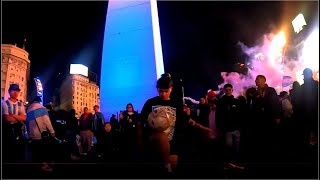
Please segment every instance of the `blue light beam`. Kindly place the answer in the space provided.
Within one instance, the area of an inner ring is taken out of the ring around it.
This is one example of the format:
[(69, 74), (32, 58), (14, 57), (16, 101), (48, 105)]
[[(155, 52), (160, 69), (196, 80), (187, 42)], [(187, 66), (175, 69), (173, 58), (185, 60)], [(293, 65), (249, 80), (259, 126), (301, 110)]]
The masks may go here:
[(156, 81), (164, 72), (160, 32), (158, 17), (157, 4), (156, 0), (122, 1), (124, 0), (109, 0), (105, 29), (102, 57), (100, 91), (100, 104), (102, 113), (108, 118), (113, 114), (117, 114), (120, 110), (124, 110), (127, 103), (133, 103), (135, 110), (141, 111), (143, 105), (147, 99), (157, 95), (156, 88)]

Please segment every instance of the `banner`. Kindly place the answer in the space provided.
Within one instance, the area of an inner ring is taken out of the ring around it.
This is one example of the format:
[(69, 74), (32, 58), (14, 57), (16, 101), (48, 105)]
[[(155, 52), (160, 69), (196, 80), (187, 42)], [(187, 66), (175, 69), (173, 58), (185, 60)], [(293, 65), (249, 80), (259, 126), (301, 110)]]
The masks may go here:
[(282, 83), (282, 87), (286, 87), (291, 85), (291, 83), (292, 85), (294, 81), (292, 77), (290, 76), (283, 76)]

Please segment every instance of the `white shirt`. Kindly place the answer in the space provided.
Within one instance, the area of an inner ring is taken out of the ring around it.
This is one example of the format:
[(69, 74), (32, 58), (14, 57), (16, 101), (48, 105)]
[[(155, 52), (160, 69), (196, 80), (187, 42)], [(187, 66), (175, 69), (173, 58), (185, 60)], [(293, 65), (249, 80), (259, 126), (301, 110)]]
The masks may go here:
[[(41, 135), (40, 130), (41, 132), (46, 131), (48, 131), (48, 129), (51, 134), (54, 134), (55, 132), (52, 126), (49, 116), (47, 114), (34, 118), (30, 118), (29, 120), (29, 115), (28, 113), (28, 115), (27, 119), (29, 130), (29, 137), (32, 139), (41, 139)], [(37, 109), (41, 109), (46, 111), (46, 108), (39, 103), (34, 103), (30, 105), (27, 112), (30, 113), (31, 111)], [(37, 124), (36, 123), (35, 121), (37, 121)], [(39, 126), (39, 128), (37, 127)], [(38, 126), (37, 125), (38, 124)]]
[[(10, 111), (9, 113), (9, 108), (6, 102), (7, 100), (3, 101), (2, 102), (2, 115), (6, 114), (7, 115), (13, 115), (11, 114), (19, 115), (26, 115), (25, 107), (24, 106), (22, 102), (21, 101), (21, 106), (18, 106), (18, 101), (14, 102), (10, 100), (8, 100), (10, 105)], [(20, 111), (20, 114), (19, 113)]]
[[(13, 102), (10, 100), (8, 100), (11, 107), (11, 112), (9, 112), (9, 109), (7, 105), (6, 100), (4, 101), (2, 101), (2, 115), (5, 114), (10, 115), (8, 114), (12, 115), (10, 114), (22, 115), (26, 115), (25, 107), (24, 106), (22, 102), (21, 101), (21, 105), (22, 106), (18, 107), (18, 101), (14, 102)], [(19, 107), (20, 109), (20, 114), (18, 113), (19, 111)]]

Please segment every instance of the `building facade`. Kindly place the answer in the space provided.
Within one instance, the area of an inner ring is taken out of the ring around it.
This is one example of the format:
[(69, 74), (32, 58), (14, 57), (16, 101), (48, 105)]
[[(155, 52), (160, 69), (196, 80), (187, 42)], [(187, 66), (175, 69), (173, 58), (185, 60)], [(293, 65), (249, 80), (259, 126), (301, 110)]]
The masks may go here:
[(94, 83), (89, 80), (90, 79), (82, 75), (74, 74), (70, 74), (65, 80), (62, 84), (61, 88), (60, 89), (60, 108), (69, 111), (72, 109), (76, 109), (76, 116), (78, 117), (83, 113), (83, 109), (84, 107), (88, 107), (90, 112), (93, 111), (93, 106), (95, 105), (99, 105), (100, 107), (100, 94), (99, 96), (100, 91), (98, 86)]
[(28, 59), (29, 55), (25, 50), (20, 48), (15, 45), (6, 44), (2, 44), (1, 47), (2, 58), (1, 69), (1, 95), (2, 99), (8, 99), (9, 95), (8, 91), (10, 84), (14, 83), (18, 84), (21, 90), (20, 94), (18, 98), (20, 100), (24, 103), (26, 103), (27, 99), (27, 81), (29, 80), (30, 76), (30, 60)]

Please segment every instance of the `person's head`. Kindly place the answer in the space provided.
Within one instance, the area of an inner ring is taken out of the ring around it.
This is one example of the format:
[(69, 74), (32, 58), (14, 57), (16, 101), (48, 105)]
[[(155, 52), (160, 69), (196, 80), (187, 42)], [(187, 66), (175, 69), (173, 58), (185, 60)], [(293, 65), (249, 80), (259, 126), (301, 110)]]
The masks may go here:
[(84, 107), (83, 112), (84, 110), (84, 114), (87, 114), (85, 115), (89, 114), (89, 111), (87, 107)]
[(201, 98), (200, 100), (200, 104), (206, 104), (206, 102), (205, 98)]
[(308, 80), (313, 79), (313, 73), (311, 69), (309, 68), (305, 68), (303, 71), (304, 80)]
[(70, 111), (70, 115), (73, 116), (77, 115), (76, 114), (76, 113), (75, 109), (71, 109)]
[(213, 90), (209, 90), (211, 91), (208, 91), (207, 96), (209, 100), (215, 99), (216, 98), (216, 94)]
[(249, 99), (251, 99), (256, 96), (257, 92), (256, 88), (252, 87), (250, 89), (249, 87), (246, 91), (246, 97)]
[(246, 102), (246, 98), (243, 96), (239, 96), (238, 99), (241, 104), (245, 104)]
[(170, 99), (170, 95), (172, 91), (173, 83), (172, 78), (171, 80), (171, 75), (168, 73), (166, 73), (161, 75), (161, 79), (160, 77), (157, 82), (157, 87), (156, 85), (159, 95), (159, 97), (164, 100), (168, 100)]
[(97, 105), (95, 105), (93, 109), (94, 109), (95, 112), (99, 112), (100, 111), (100, 107)]
[(116, 115), (115, 114), (112, 114), (111, 118), (114, 118), (112, 119), (116, 118)]
[(265, 87), (266, 83), (266, 77), (262, 75), (258, 75), (256, 78), (255, 82), (257, 87), (260, 88), (261, 88)]
[(132, 103), (128, 103), (126, 106), (126, 111), (129, 112), (133, 112), (134, 110)]
[(292, 87), (294, 89), (296, 89), (300, 87), (300, 85), (298, 81), (294, 81)]
[(8, 91), (10, 96), (10, 98), (17, 99), (19, 95), (20, 91), (19, 85), (17, 84), (11, 84)]
[(112, 128), (111, 124), (108, 122), (106, 124), (105, 122), (104, 129), (106, 132), (110, 132)]
[(42, 101), (41, 98), (42, 97), (36, 96), (32, 101), (32, 103), (40, 103)]
[(230, 84), (225, 84), (224, 87), (225, 95), (227, 96), (231, 96), (233, 92), (233, 86)]
[(288, 98), (288, 92), (284, 91), (280, 92), (280, 96), (279, 94), (280, 98)]

